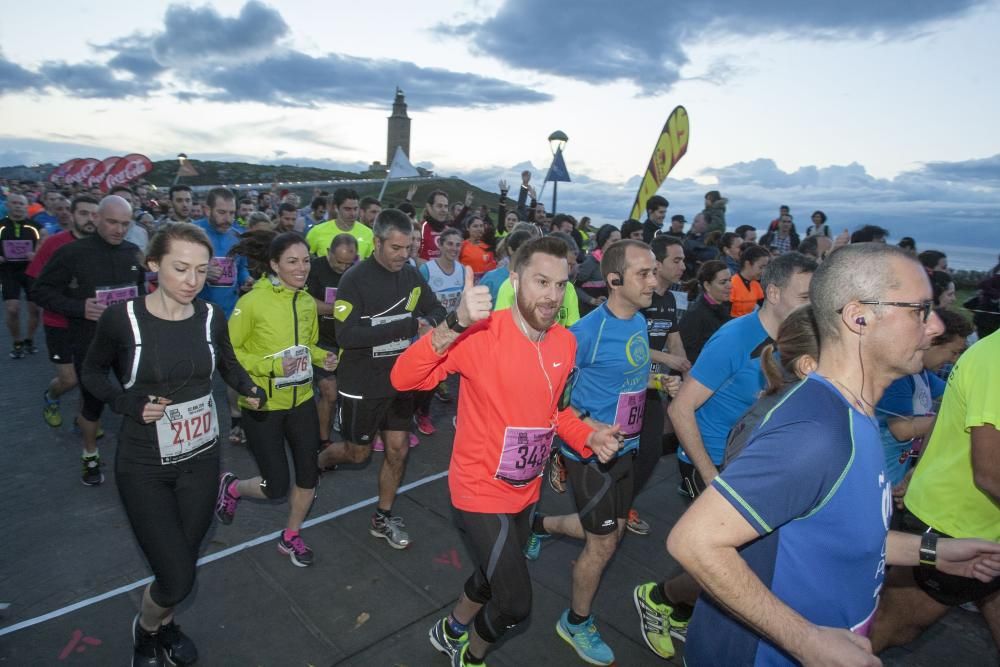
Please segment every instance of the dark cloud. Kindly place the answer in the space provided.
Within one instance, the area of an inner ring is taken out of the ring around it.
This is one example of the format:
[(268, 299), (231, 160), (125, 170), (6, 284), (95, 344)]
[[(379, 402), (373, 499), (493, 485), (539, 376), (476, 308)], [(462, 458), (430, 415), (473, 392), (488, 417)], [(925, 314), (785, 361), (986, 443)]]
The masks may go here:
[[(726, 36), (787, 35), (802, 38), (857, 38), (880, 37), (907, 38), (937, 21), (954, 17), (990, 0), (957, 0), (947, 3), (930, 0), (875, 2), (868, 0), (845, 0), (835, 3), (803, 3), (796, 0), (771, 0), (757, 1), (707, 0), (685, 3), (665, 3), (660, 0), (638, 0), (624, 5), (600, 0), (537, 3), (530, 0), (506, 0), (492, 17), (482, 20), (437, 26), (438, 32), (467, 39), (471, 50), (496, 58), (515, 67), (596, 83), (628, 80), (647, 92), (664, 91), (680, 79), (680, 69), (690, 62), (685, 47)], [(707, 80), (718, 79), (724, 71), (715, 70)]]
[(41, 66), (39, 73), (44, 79), (45, 85), (53, 87), (73, 96), (85, 98), (110, 98), (143, 97), (160, 88), (160, 83), (143, 79), (122, 79), (115, 76), (111, 69), (102, 64), (90, 62), (71, 64), (63, 62), (47, 62)]
[(991, 157), (957, 162), (929, 162), (918, 172), (920, 176), (932, 179), (951, 182), (973, 182), (987, 184), (997, 187), (1000, 182), (1000, 155), (995, 155)]
[(198, 8), (175, 4), (167, 8), (164, 23), (164, 31), (152, 40), (152, 51), (159, 62), (172, 64), (195, 62), (215, 56), (235, 57), (264, 52), (291, 31), (277, 10), (255, 0), (251, 0), (242, 7), (237, 17), (225, 17), (212, 7), (208, 6)]
[(0, 51), (0, 94), (12, 93), (39, 88), (42, 83), (41, 77), (36, 73), (28, 70), (10, 61)]
[(256, 62), (213, 66), (190, 70), (189, 77), (206, 87), (208, 91), (197, 93), (187, 91), (183, 94), (187, 99), (198, 98), (222, 102), (252, 102), (291, 107), (313, 107), (325, 103), (384, 106), (387, 93), (398, 84), (404, 87), (408, 102), (413, 109), (427, 109), (437, 107), (490, 107), (551, 101), (551, 95), (494, 78), (436, 68), (423, 68), (409, 62), (385, 59), (380, 60), (335, 54), (317, 57), (294, 51), (285, 51)]
[(147, 78), (157, 76), (168, 69), (154, 58), (150, 44), (152, 37), (136, 33), (129, 37), (123, 38), (113, 43), (93, 46), (97, 51), (109, 52), (115, 55), (106, 63), (111, 69), (128, 72), (137, 77)]

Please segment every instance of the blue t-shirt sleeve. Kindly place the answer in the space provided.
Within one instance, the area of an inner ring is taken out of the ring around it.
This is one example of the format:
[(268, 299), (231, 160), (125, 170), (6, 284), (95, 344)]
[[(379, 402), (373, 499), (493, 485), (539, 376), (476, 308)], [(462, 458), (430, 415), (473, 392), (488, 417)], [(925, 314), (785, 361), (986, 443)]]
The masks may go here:
[(425, 281), (429, 281), (429, 270), (427, 269), (426, 264), (421, 264), (418, 268), (419, 273), (423, 277)]
[(937, 399), (941, 397), (944, 393), (947, 385), (945, 381), (936, 374), (925, 372), (925, 376), (928, 380), (932, 398)]
[(746, 447), (712, 483), (756, 531), (762, 536), (797, 518), (804, 516), (819, 508), (837, 484), (850, 459), (850, 447), (836, 441), (838, 430), (812, 420), (792, 421), (758, 430)]
[(735, 373), (740, 364), (741, 346), (734, 346), (728, 341), (726, 336), (717, 332), (709, 340), (698, 357), (690, 373), (692, 377), (707, 388), (715, 392)]
[(904, 376), (893, 381), (886, 389), (876, 407), (879, 419), (883, 420), (898, 416), (908, 417), (913, 415), (913, 403), (914, 383), (911, 376)]

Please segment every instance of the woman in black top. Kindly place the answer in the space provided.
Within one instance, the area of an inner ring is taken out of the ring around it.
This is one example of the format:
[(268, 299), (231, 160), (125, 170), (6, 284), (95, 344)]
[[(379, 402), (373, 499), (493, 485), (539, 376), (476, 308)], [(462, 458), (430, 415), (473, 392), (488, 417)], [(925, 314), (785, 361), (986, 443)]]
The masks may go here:
[[(198, 659), (194, 643), (180, 631), (173, 618), (173, 608), (187, 596), (193, 586), (199, 547), (211, 522), (219, 473), (218, 416), (212, 392), (212, 376), (217, 369), (228, 384), (258, 405), (264, 397), (235, 358), (222, 310), (195, 298), (204, 285), (212, 247), (204, 232), (194, 225), (179, 222), (158, 233), (150, 244), (148, 258), (150, 269), (159, 272), (159, 289), (147, 296), (111, 306), (100, 316), (95, 336), (83, 365), (82, 382), (93, 394), (123, 416), (114, 472), (120, 495), (134, 533), (154, 573), (154, 582), (145, 589), (141, 610), (133, 621), (134, 665), (189, 664)], [(108, 371), (113, 370), (121, 386), (108, 380)]]
[(695, 279), (690, 282), (688, 294), (690, 300), (696, 299), (680, 323), (680, 333), (684, 350), (689, 361), (693, 364), (707, 341), (723, 324), (731, 319), (731, 309), (730, 295), (732, 288), (731, 272), (723, 261), (711, 260), (702, 264)]

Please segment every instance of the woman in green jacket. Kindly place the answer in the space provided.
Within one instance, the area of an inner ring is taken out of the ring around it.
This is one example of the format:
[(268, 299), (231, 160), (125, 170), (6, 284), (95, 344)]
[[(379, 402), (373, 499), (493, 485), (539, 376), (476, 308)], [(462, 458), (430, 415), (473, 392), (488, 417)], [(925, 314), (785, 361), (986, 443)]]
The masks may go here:
[[(289, 494), (290, 509), (287, 523), (277, 545), (280, 552), (289, 556), (294, 566), (305, 567), (313, 563), (313, 553), (298, 535), (301, 525), (311, 505), (318, 479), (316, 460), (319, 448), (318, 416), (312, 389), (313, 364), (331, 371), (337, 367), (337, 355), (318, 347), (318, 322), (315, 302), (304, 288), (310, 267), (309, 250), (303, 238), (293, 231), (275, 236), (267, 249), (268, 274), (256, 282), (252, 290), (240, 298), (229, 321), (229, 333), (237, 359), (254, 381), (267, 392), (267, 402), (259, 409), (254, 409), (241, 397), (242, 421), (249, 446), (260, 471), (260, 476), (241, 480), (229, 471), (221, 475), (216, 514), (225, 525), (232, 522), (240, 498), (279, 499)], [(286, 440), (293, 460), (295, 483), (291, 490), (285, 448)]]

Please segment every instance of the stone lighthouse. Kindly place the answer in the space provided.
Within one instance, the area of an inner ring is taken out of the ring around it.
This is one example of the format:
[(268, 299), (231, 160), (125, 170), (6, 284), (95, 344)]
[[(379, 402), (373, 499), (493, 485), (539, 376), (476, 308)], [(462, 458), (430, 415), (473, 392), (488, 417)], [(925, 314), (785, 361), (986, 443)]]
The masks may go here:
[(407, 114), (407, 108), (403, 91), (397, 86), (391, 116), (388, 117), (387, 149), (386, 166), (391, 165), (397, 146), (401, 147), (408, 157), (412, 159), (410, 152), (410, 126), (411, 120)]

